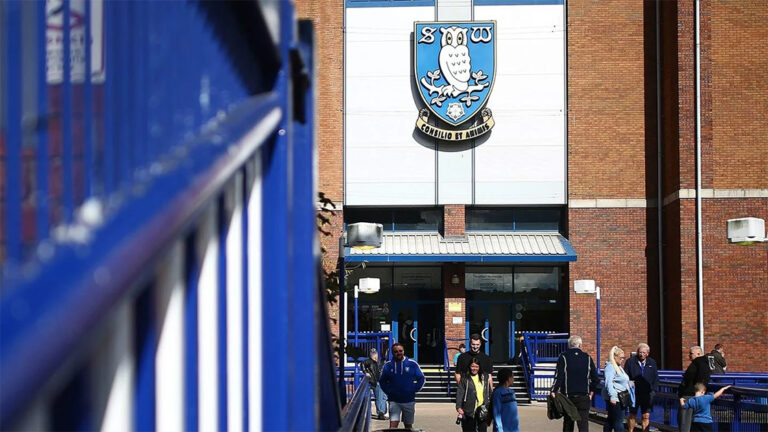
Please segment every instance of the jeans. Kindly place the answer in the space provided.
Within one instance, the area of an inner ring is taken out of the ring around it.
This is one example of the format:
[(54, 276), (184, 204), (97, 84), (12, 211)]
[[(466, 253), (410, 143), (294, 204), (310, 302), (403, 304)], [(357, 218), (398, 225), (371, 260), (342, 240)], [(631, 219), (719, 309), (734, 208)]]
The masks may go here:
[(377, 383), (373, 390), (374, 395), (375, 399), (375, 403), (377, 414), (386, 414), (387, 410), (386, 395), (382, 390), (379, 383)]
[[(580, 415), (580, 419), (577, 423), (579, 432), (585, 432), (589, 430), (589, 411), (591, 404), (590, 397), (587, 395), (574, 395), (567, 398), (572, 401), (576, 407)], [(574, 422), (565, 414), (563, 425), (563, 432), (574, 432)]]
[[(678, 408), (678, 414), (677, 419), (680, 432), (690, 432), (693, 418), (693, 409), (688, 409)], [(684, 396), (686, 402), (693, 396)]]
[(620, 403), (613, 404), (608, 400), (606, 400), (607, 418), (603, 428), (603, 432), (608, 432), (612, 431), (619, 432), (624, 432), (624, 418), (625, 410)]
[(487, 432), (488, 422), (477, 423), (475, 417), (470, 417), (464, 416), (461, 422), (462, 432)]

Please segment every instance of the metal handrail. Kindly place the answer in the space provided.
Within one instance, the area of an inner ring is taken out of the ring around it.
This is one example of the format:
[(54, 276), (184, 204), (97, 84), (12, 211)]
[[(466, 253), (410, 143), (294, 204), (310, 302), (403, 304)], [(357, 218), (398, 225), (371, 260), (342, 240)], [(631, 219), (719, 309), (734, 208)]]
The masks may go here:
[(368, 377), (364, 376), (361, 380), (350, 401), (344, 408), (342, 412), (342, 423), (340, 431), (368, 431), (369, 429), (371, 414), (371, 387)]

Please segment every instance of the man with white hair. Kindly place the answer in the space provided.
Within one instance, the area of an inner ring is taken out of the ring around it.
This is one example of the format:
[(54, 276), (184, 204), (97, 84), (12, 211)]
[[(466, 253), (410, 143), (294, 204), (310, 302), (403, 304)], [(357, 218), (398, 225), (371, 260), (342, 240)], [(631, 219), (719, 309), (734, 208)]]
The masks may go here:
[(635, 388), (635, 406), (630, 407), (628, 422), (630, 431), (634, 431), (636, 420), (637, 409), (640, 408), (642, 416), (642, 423), (643, 431), (648, 431), (650, 426), (650, 415), (654, 394), (658, 389), (659, 383), (658, 368), (656, 363), (653, 359), (649, 357), (650, 349), (649, 345), (643, 343), (639, 343), (637, 349), (637, 353), (626, 361), (624, 365), (624, 369), (630, 380), (634, 382)]
[[(581, 418), (577, 423), (580, 432), (588, 431), (589, 425), (589, 412), (591, 399), (597, 387), (599, 381), (594, 361), (589, 355), (581, 350), (582, 338), (575, 335), (568, 338), (568, 349), (561, 353), (557, 361), (554, 383), (549, 397), (555, 398), (555, 393), (561, 392), (575, 405)], [(570, 432), (574, 431), (574, 423), (568, 415), (564, 416), (563, 431)]]

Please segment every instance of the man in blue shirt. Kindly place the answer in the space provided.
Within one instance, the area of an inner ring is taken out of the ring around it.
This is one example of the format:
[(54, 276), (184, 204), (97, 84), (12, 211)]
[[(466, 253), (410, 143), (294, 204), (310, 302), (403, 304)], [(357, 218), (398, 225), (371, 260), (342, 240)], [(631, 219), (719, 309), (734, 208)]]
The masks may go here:
[(702, 431), (706, 432), (714, 430), (710, 407), (714, 400), (722, 395), (731, 385), (723, 387), (714, 394), (706, 394), (706, 385), (702, 383), (696, 383), (695, 386), (696, 391), (695, 396), (688, 399), (680, 398), (680, 408), (693, 410), (693, 419), (691, 432)]
[(424, 386), (425, 378), (418, 364), (404, 356), (404, 348), (402, 344), (396, 342), (392, 347), (393, 359), (384, 365), (379, 382), (381, 389), (388, 395), (390, 416), (390, 428), (397, 428), (401, 419), (406, 429), (412, 429), (415, 415), (415, 395)]
[(494, 432), (519, 432), (519, 426), (518, 409), (515, 392), (511, 387), (514, 380), (513, 374), (511, 369), (501, 369), (498, 374), (498, 379), (499, 385), (494, 391), (492, 397), (492, 408), (494, 428)]

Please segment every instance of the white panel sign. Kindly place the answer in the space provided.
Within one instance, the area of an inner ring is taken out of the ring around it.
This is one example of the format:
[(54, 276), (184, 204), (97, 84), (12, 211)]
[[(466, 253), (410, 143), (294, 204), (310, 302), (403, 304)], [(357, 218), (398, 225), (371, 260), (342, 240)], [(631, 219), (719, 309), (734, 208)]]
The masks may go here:
[[(91, 81), (95, 83), (103, 83), (105, 78), (103, 18), (103, 0), (90, 0), (90, 23), (91, 41), (87, 45), (85, 30), (85, 0), (71, 0), (69, 4), (70, 8), (70, 75), (72, 83), (83, 83), (85, 76), (85, 46), (90, 45), (91, 66)], [(48, 84), (59, 84), (63, 82), (64, 74), (64, 32), (63, 23), (64, 13), (63, 8), (65, 3), (61, 0), (46, 0), (46, 76)]]

